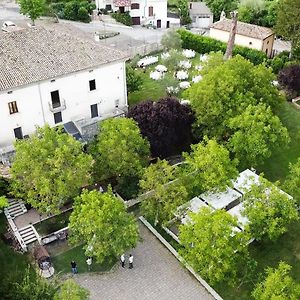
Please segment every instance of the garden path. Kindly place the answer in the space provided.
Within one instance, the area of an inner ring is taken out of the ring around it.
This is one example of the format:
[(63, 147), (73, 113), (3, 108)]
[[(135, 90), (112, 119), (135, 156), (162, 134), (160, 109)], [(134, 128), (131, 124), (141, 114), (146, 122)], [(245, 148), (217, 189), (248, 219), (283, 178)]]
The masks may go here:
[(134, 257), (134, 269), (128, 269), (128, 252), (126, 256), (126, 268), (124, 269), (119, 265), (113, 272), (102, 275), (98, 274), (78, 274), (74, 277), (77, 282), (91, 292), (91, 299), (121, 300), (128, 299), (151, 300), (167, 300), (171, 299), (182, 300), (206, 300), (210, 300), (214, 299), (206, 290), (177, 260), (148, 230), (147, 228), (142, 225), (140, 227), (140, 234), (142, 239), (132, 253)]

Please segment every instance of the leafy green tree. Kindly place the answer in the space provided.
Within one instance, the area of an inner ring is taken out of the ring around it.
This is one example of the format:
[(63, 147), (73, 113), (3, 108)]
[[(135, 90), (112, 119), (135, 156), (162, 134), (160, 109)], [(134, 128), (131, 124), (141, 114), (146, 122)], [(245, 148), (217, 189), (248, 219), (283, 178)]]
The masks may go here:
[(277, 34), (282, 36), (286, 39), (292, 41), (292, 54), (294, 58), (300, 58), (300, 0), (279, 0), (277, 12), (277, 21), (275, 26), (275, 30)]
[(290, 196), (283, 192), (273, 184), (261, 177), (260, 180), (260, 184), (254, 184), (249, 192), (244, 195), (244, 209), (243, 214), (249, 219), (249, 229), (251, 236), (257, 240), (263, 240), (267, 239), (273, 241), (277, 239), (288, 230), (288, 225), (292, 222), (299, 219), (295, 201)]
[(179, 206), (187, 201), (187, 192), (180, 180), (176, 179), (176, 167), (172, 166), (165, 160), (158, 160), (158, 162), (149, 166), (145, 171), (141, 180), (140, 181), (140, 186), (143, 192), (149, 192), (149, 195), (142, 202), (141, 206), (144, 215), (156, 224), (158, 223), (163, 224), (172, 219), (177, 208)]
[(222, 189), (231, 184), (231, 180), (237, 177), (238, 173), (237, 168), (236, 170), (237, 161), (230, 159), (229, 151), (222, 145), (220, 145), (214, 140), (210, 140), (206, 139), (201, 143), (191, 146), (192, 150), (190, 154), (184, 154), (188, 172), (190, 173), (189, 178), (193, 185), (200, 187), (201, 192), (214, 189)]
[(43, 13), (45, 9), (45, 1), (43, 0), (18, 0), (18, 2), (20, 6), (20, 10), (21, 14), (22, 14), (29, 17), (34, 25), (35, 25), (35, 20), (39, 18)]
[(300, 182), (300, 159), (299, 157), (295, 164), (290, 164), (289, 167), (289, 173), (284, 183), (284, 187), (288, 193), (292, 195), (296, 201), (299, 206), (300, 202), (300, 188), (299, 190)]
[(184, 58), (181, 52), (176, 49), (171, 49), (169, 52), (169, 57), (163, 59), (163, 64), (167, 67), (169, 71), (171, 71), (179, 69), (178, 65), (179, 61), (183, 59)]
[(291, 270), (291, 266), (281, 261), (276, 269), (270, 267), (266, 269), (266, 277), (264, 281), (256, 285), (256, 286), (252, 293), (252, 297), (257, 300), (296, 300), (300, 298), (300, 284), (296, 283), (293, 279), (289, 274)]
[(238, 224), (237, 219), (233, 217), (224, 210), (213, 210), (208, 207), (204, 207), (197, 213), (190, 213), (190, 221), (185, 225), (180, 225), (179, 230), (179, 239), (183, 248), (180, 252), (187, 262), (202, 276), (209, 281), (210, 284), (215, 284), (226, 280), (227, 283), (234, 284), (240, 276), (241, 269), (245, 268), (248, 257), (247, 244), (249, 237), (245, 232), (238, 232), (236, 227)]
[(164, 48), (169, 50), (174, 49), (180, 50), (182, 45), (182, 41), (179, 33), (174, 29), (170, 29), (162, 36), (161, 40), (161, 44)]
[(187, 90), (186, 97), (190, 100), (197, 119), (194, 127), (196, 135), (200, 138), (204, 135), (208, 135), (208, 137), (215, 137), (226, 140), (230, 137), (226, 127), (226, 123), (231, 118), (240, 114), (250, 105), (257, 105), (262, 102), (273, 109), (283, 100), (278, 90), (271, 82), (276, 78), (270, 69), (262, 65), (255, 66), (247, 60), (238, 55), (224, 62), (219, 65), (208, 70), (206, 68), (206, 73), (201, 81), (193, 85)]
[(132, 67), (128, 66), (126, 66), (126, 79), (127, 89), (127, 93), (131, 93), (135, 91), (139, 90), (143, 82), (142, 78)]
[(237, 9), (239, 1), (237, 0), (205, 0), (205, 2), (212, 12), (214, 16), (214, 20), (219, 20), (222, 11), (223, 11), (227, 14), (232, 11)]
[(100, 127), (99, 134), (95, 144), (92, 146), (91, 151), (95, 159), (95, 174), (99, 179), (114, 178), (118, 181), (123, 177), (139, 177), (142, 173), (143, 168), (147, 165), (150, 154), (150, 149), (149, 142), (141, 136), (139, 127), (133, 119), (125, 118), (111, 118), (113, 119), (108, 119), (101, 122)]
[(105, 260), (110, 260), (119, 256), (126, 251), (136, 246), (138, 239), (138, 228), (134, 217), (126, 212), (125, 205), (117, 198), (113, 194), (111, 190), (105, 193), (100, 193), (94, 190), (89, 192), (84, 190), (82, 194), (76, 198), (71, 216), (69, 225), (70, 235), (69, 239), (72, 244), (76, 244), (84, 242), (84, 246), (87, 256), (94, 256), (100, 264)]
[(87, 9), (88, 8), (82, 7), (81, 6), (78, 10), (77, 16), (78, 14), (78, 20), (86, 23), (90, 22), (90, 18), (89, 13)]
[(81, 187), (89, 182), (92, 163), (92, 157), (82, 152), (82, 144), (77, 141), (71, 136), (62, 132), (62, 128), (50, 128), (48, 125), (43, 128), (37, 128), (37, 132), (28, 139), (18, 141), (15, 145), (16, 151), (16, 155), (11, 169), (12, 179), (13, 181), (11, 185), (12, 192), (15, 196), (25, 200), (40, 211), (46, 213), (54, 213), (59, 212), (59, 208), (68, 200), (78, 195)]
[(85, 300), (89, 299), (89, 291), (81, 287), (72, 279), (67, 279), (60, 287), (53, 299), (54, 300)]
[(29, 267), (23, 271), (24, 273), (23, 280), (14, 284), (14, 290), (13, 299), (16, 300), (53, 300), (53, 298), (57, 289), (57, 281), (48, 281), (42, 277)]
[(179, 11), (180, 21), (181, 25), (186, 25), (191, 23), (191, 19), (189, 15), (188, 3), (187, 0), (178, 0), (178, 13)]
[(289, 141), (289, 135), (287, 129), (282, 124), (279, 118), (272, 113), (271, 109), (264, 104), (258, 104), (257, 106), (249, 105), (241, 114), (231, 118), (228, 122), (228, 126), (232, 131), (233, 133), (230, 137), (228, 143), (229, 148), (240, 161), (240, 166), (246, 167), (249, 166), (257, 166), (257, 164), (262, 163), (266, 158), (270, 157), (273, 149), (277, 147), (283, 147), (287, 145)]

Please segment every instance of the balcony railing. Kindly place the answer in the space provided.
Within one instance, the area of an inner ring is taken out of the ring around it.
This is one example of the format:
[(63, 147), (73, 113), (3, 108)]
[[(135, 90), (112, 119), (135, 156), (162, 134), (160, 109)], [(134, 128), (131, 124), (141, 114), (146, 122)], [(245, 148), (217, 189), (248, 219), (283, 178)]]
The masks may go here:
[(59, 103), (55, 103), (49, 102), (49, 108), (52, 113), (53, 111), (53, 113), (62, 111), (66, 109), (66, 104), (64, 99), (60, 99), (60, 102)]

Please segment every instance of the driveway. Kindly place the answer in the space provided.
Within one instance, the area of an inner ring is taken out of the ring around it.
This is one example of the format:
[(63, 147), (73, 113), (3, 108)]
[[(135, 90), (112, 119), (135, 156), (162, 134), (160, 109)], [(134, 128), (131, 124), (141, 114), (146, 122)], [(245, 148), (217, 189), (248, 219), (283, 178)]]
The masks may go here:
[[(74, 277), (80, 285), (90, 290), (91, 294), (91, 299), (98, 300), (104, 299), (107, 300), (122, 300), (126, 299), (135, 300), (168, 300), (172, 299), (177, 300), (212, 300), (214, 299), (206, 290), (177, 260), (148, 230), (144, 225), (140, 225), (140, 232), (142, 240), (132, 252), (134, 259), (134, 268), (130, 270), (127, 263), (125, 270), (120, 265), (113, 273), (102, 275), (79, 274)], [(126, 256), (126, 263), (128, 260), (128, 253)]]

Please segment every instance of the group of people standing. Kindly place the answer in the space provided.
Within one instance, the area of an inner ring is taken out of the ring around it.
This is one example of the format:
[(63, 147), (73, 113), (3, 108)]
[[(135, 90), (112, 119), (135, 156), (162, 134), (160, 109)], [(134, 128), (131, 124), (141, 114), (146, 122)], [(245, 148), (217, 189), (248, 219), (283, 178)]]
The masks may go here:
[[(129, 265), (129, 269), (132, 269), (133, 267), (133, 256), (134, 255), (130, 254), (128, 259)], [(123, 253), (120, 258), (121, 265), (124, 269), (125, 267), (125, 256)]]
[[(71, 262), (71, 269), (73, 274), (77, 274), (78, 272), (77, 265), (75, 261), (73, 259)], [(92, 257), (88, 257), (86, 261), (88, 269), (88, 271), (91, 271), (92, 263)], [(130, 254), (128, 260), (129, 265), (129, 269), (132, 269), (133, 267), (133, 256), (134, 255)], [(125, 254), (122, 254), (120, 258), (121, 265), (124, 269), (125, 267)]]

